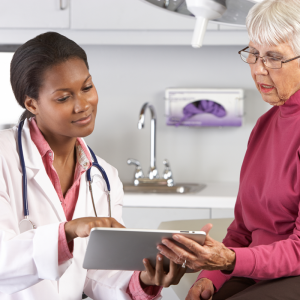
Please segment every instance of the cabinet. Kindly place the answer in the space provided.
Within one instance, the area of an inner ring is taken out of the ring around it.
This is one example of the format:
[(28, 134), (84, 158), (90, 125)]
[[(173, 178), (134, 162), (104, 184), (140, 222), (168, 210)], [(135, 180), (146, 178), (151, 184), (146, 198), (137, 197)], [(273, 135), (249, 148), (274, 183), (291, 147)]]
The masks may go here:
[[(45, 28), (50, 29), (69, 28), (69, 5), (68, 0), (20, 0), (0, 0), (0, 28), (5, 29), (37, 29)], [(59, 6), (62, 5), (63, 9)]]
[[(195, 22), (195, 18), (182, 15), (162, 9), (143, 0), (17, 0), (0, 0), (0, 44), (21, 44), (37, 35), (47, 31), (55, 31), (64, 35), (82, 45), (179, 45), (190, 46)], [(246, 45), (248, 41), (247, 30), (225, 26), (209, 22), (203, 45)], [(60, 8), (61, 2), (65, 9)]]

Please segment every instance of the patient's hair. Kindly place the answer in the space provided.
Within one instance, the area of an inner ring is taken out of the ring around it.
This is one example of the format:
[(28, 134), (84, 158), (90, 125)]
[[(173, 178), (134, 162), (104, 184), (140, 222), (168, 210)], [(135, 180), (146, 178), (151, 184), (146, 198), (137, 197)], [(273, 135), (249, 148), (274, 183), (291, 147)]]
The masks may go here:
[(276, 46), (281, 43), (289, 43), (289, 44), (296, 55), (300, 55), (300, 0), (265, 0), (253, 6), (249, 12), (246, 20), (246, 24), (250, 40), (256, 44), (263, 45)]
[[(86, 53), (78, 44), (64, 36), (55, 32), (46, 32), (28, 41), (17, 49), (12, 58), (10, 69), (10, 78), (12, 89), (16, 99), (21, 106), (26, 109), (24, 102), (27, 96), (38, 101), (40, 88), (43, 84), (43, 76), (45, 71), (49, 68), (73, 58), (81, 58), (89, 69)], [(28, 110), (25, 110), (20, 119), (20, 121), (33, 116)]]

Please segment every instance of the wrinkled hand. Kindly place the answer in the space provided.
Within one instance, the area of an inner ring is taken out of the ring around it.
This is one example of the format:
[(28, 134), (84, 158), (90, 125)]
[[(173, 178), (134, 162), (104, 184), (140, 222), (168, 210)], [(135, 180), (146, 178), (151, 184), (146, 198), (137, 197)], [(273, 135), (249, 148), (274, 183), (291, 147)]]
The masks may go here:
[(140, 281), (145, 285), (155, 285), (159, 286), (168, 287), (171, 285), (177, 285), (184, 274), (185, 274), (186, 268), (182, 268), (182, 266), (178, 265), (171, 261), (170, 260), (169, 271), (170, 272), (166, 273), (163, 268), (163, 256), (159, 253), (156, 258), (156, 265), (154, 269), (148, 259), (144, 259), (143, 262), (145, 267), (145, 271), (140, 272)]
[(211, 300), (214, 293), (214, 287), (212, 281), (206, 278), (200, 278), (202, 279), (198, 280), (190, 290), (186, 298), (186, 300), (200, 300), (198, 299), (205, 300)]
[(121, 228), (125, 228), (122, 224), (118, 223), (114, 218), (102, 217), (104, 218), (96, 217), (86, 217), (84, 218), (80, 218), (72, 220), (66, 223), (65, 224), (65, 230), (67, 241), (68, 243), (74, 239), (78, 237), (88, 237), (90, 234), (91, 229), (95, 227), (106, 227)]
[(158, 248), (163, 255), (171, 260), (177, 264), (182, 264), (186, 261), (186, 265), (191, 269), (198, 271), (202, 269), (209, 270), (216, 270), (233, 271), (235, 264), (235, 252), (225, 247), (223, 243), (216, 241), (210, 237), (208, 233), (212, 227), (212, 224), (206, 224), (201, 230), (207, 233), (205, 241), (203, 246), (192, 240), (179, 234), (172, 235), (175, 240), (189, 249), (190, 252), (187, 251), (178, 246), (173, 242), (167, 239), (163, 239), (162, 242), (165, 245), (159, 245)]

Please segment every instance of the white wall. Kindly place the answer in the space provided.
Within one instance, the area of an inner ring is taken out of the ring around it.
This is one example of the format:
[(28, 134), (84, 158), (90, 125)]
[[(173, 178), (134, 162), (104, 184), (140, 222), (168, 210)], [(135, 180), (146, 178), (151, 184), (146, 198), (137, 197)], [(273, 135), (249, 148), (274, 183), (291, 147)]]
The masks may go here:
[(0, 52), (0, 64), (1, 68), (0, 71), (1, 93), (0, 103), (1, 107), (0, 114), (0, 129), (3, 129), (9, 127), (14, 124), (18, 122), (19, 118), (23, 111), (23, 108), (19, 105), (15, 99), (13, 92), (11, 88), (10, 79), (10, 64), (12, 57), (14, 53), (12, 52)]
[[(141, 130), (136, 129), (140, 108), (144, 102), (149, 101), (155, 105), (158, 117), (157, 144), (157, 164), (159, 171), (163, 172), (162, 159), (169, 158), (174, 173), (174, 177), (177, 182), (198, 182), (210, 180), (227, 181), (238, 181), (240, 168), (246, 148), (248, 137), (258, 117), (270, 108), (261, 98), (255, 87), (250, 74), (249, 66), (241, 61), (237, 52), (243, 46), (206, 46), (196, 50), (190, 47), (177, 46), (85, 46), (89, 61), (90, 69), (99, 94), (98, 114), (95, 132), (86, 139), (95, 152), (117, 168), (122, 182), (131, 182), (135, 167), (126, 165), (127, 158), (132, 157), (141, 161), (144, 172), (148, 172), (150, 156), (150, 124), (149, 111), (145, 129)], [(165, 126), (164, 107), (164, 90), (168, 87), (232, 88), (244, 88), (246, 97), (245, 104), (246, 117), (242, 128), (177, 128)]]

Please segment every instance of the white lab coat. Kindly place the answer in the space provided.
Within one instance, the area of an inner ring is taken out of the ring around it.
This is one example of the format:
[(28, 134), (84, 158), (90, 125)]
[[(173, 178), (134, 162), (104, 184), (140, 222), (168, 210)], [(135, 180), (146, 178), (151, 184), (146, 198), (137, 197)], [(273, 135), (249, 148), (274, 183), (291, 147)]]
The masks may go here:
[[(133, 272), (127, 271), (116, 271), (84, 270), (82, 266), (87, 243), (87, 239), (78, 238), (74, 240), (73, 258), (58, 266), (58, 231), (60, 223), (66, 221), (64, 212), (57, 194), (45, 170), (40, 154), (31, 139), (28, 120), (26, 120), (23, 127), (22, 138), (23, 150), (27, 173), (28, 200), (30, 219), (38, 228), (20, 234), (18, 223), (23, 219), (22, 186), (22, 176), (20, 162), (17, 147), (17, 126), (11, 129), (0, 131), (0, 300), (81, 300), (83, 290), (90, 298), (107, 300), (120, 299), (129, 300), (126, 290)], [(122, 223), (122, 211), (123, 189), (116, 169), (98, 157), (99, 163), (105, 170), (110, 181), (111, 187), (112, 215), (118, 222)], [(93, 189), (96, 208), (99, 216), (108, 216), (107, 189), (104, 179), (97, 170), (93, 168)], [(93, 209), (85, 174), (81, 176), (79, 196), (74, 213), (73, 219), (94, 215)]]

